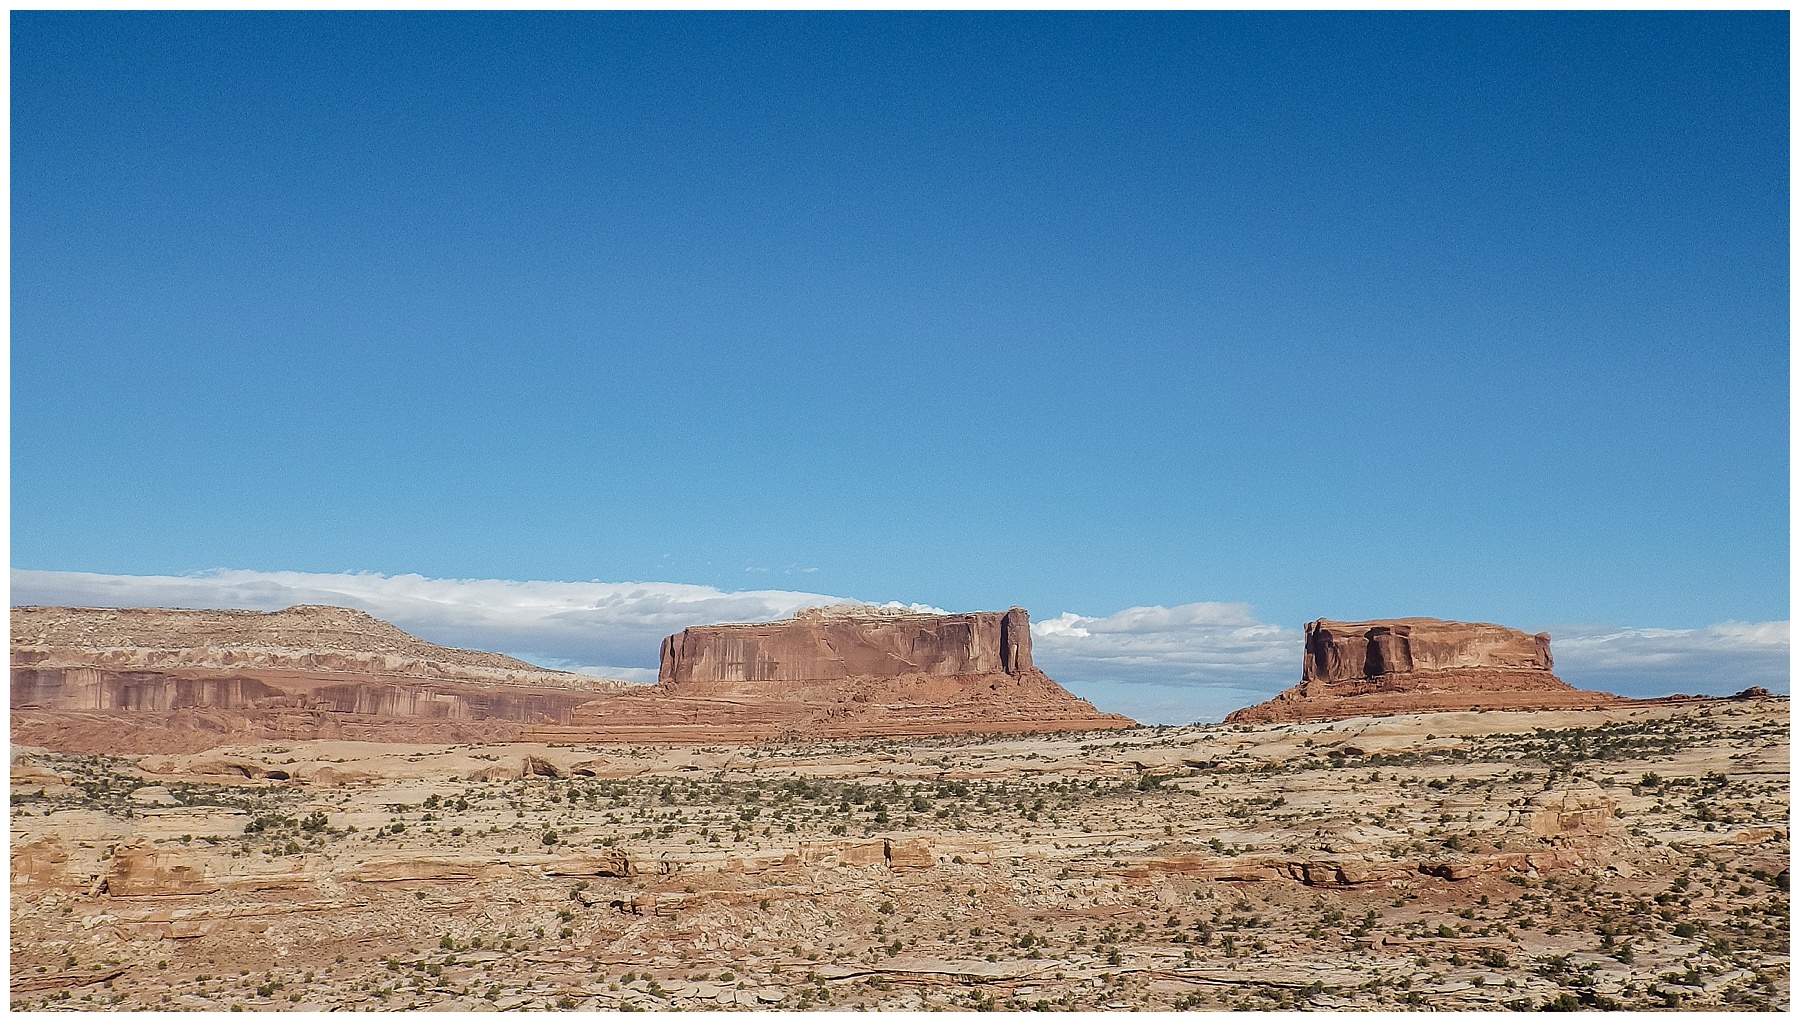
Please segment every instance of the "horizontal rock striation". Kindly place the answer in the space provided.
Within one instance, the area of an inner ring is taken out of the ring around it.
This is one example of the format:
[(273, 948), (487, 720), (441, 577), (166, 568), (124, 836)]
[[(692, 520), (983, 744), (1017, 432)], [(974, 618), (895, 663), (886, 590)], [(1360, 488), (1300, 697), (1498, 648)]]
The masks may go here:
[(1451, 622), (1428, 617), (1358, 622), (1315, 621), (1307, 625), (1302, 682), (1264, 703), (1236, 711), (1226, 718), (1228, 723), (1273, 723), (1339, 719), (1357, 716), (1486, 709), (1576, 709), (1617, 705), (1628, 701), (1616, 695), (1573, 688), (1554, 675), (1549, 634), (1531, 635), (1495, 624)]
[(1475, 669), (1522, 672), (1520, 679), (1550, 679), (1553, 664), (1548, 633), (1532, 635), (1494, 624), (1452, 622), (1426, 618), (1347, 623), (1319, 620), (1307, 625), (1303, 674), (1304, 681), (1333, 683), (1356, 682), (1386, 676)]
[(1016, 607), (1006, 611), (947, 615), (885, 612), (878, 608), (830, 608), (803, 613), (788, 621), (689, 628), (664, 640), (658, 683), (666, 689), (687, 694), (733, 691), (767, 691), (780, 685), (843, 681), (855, 677), (1010, 675), (1016, 677), (1032, 671), (1029, 619), (1026, 611)]
[(543, 669), (505, 655), (437, 646), (356, 609), (323, 606), (298, 606), (275, 612), (141, 608), (16, 607), (11, 614), (13, 740), (89, 753), (192, 751), (236, 741), (344, 738), (389, 741), (512, 741), (527, 727), (570, 723), (575, 708), (600, 693), (628, 688), (627, 683)]
[(597, 691), (618, 690), (627, 683), (541, 668), (502, 654), (445, 647), (422, 640), (362, 611), (342, 607), (301, 605), (274, 612), (145, 608), (14, 607), (11, 613), (11, 653), (14, 667), (90, 667), (118, 671), (271, 670), (491, 684), (540, 684)]
[(963, 614), (925, 614), (866, 607), (842, 607), (804, 612), (787, 621), (689, 628), (664, 640), (659, 683), (652, 689), (601, 697), (580, 708), (568, 729), (536, 729), (526, 734), (529, 740), (733, 742), (795, 737), (845, 738), (926, 736), (966, 733), (1028, 733), (1135, 727), (1130, 718), (1099, 712), (1044, 675), (1032, 664), (1028, 613), (1023, 609)]
[(397, 742), (626, 741), (648, 743), (735, 743), (781, 737), (872, 737), (1058, 731), (1136, 726), (1128, 718), (1099, 713), (1037, 671), (1031, 662), (1029, 620), (1024, 610), (960, 615), (925, 615), (868, 608), (830, 608), (783, 622), (688, 629), (664, 642), (663, 682), (653, 687), (546, 670), (502, 655), (435, 646), (354, 609), (306, 606), (275, 612), (26, 607), (13, 609), (11, 704), (14, 742), (80, 752), (192, 752), (237, 742), (341, 739)]

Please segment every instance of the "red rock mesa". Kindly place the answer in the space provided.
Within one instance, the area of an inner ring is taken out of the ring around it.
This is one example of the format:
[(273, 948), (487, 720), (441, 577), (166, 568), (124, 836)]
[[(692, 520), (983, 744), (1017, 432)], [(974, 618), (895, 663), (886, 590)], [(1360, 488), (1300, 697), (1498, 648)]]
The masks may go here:
[(12, 609), (13, 742), (83, 752), (181, 752), (254, 741), (335, 738), (400, 742), (615, 741), (728, 744), (782, 737), (896, 737), (962, 733), (1046, 732), (1136, 726), (1127, 718), (1098, 712), (1034, 669), (1026, 612), (926, 615), (857, 607), (805, 612), (790, 621), (689, 629), (665, 642), (661, 683), (644, 686), (544, 669), (498, 654), (438, 647), (357, 610), (303, 605), (276, 612), (24, 607)]
[(1486, 709), (1571, 709), (1616, 705), (1629, 701), (1612, 694), (1575, 689), (1553, 675), (1549, 634), (1531, 635), (1495, 624), (1450, 622), (1429, 617), (1338, 623), (1323, 619), (1307, 624), (1302, 682), (1266, 702), (1236, 711), (1227, 717), (1227, 723), (1266, 723), (1338, 719), (1357, 716)]
[(1029, 617), (1024, 609), (963, 614), (926, 614), (863, 606), (842, 606), (803, 611), (786, 621), (694, 627), (664, 640), (658, 684), (653, 689), (600, 697), (580, 708), (568, 729), (539, 729), (533, 737), (592, 735), (591, 740), (692, 741), (710, 743), (786, 736), (827, 737), (923, 736), (962, 733), (1023, 733), (1134, 727), (1130, 718), (1100, 712), (1062, 688), (1032, 665)]
[(855, 677), (1008, 675), (1015, 678), (1033, 672), (1028, 612), (1023, 609), (954, 615), (922, 614), (863, 607), (804, 610), (788, 621), (689, 628), (663, 640), (659, 684), (669, 691), (687, 695), (710, 694), (766, 695), (789, 688), (837, 683)]
[(341, 738), (399, 741), (511, 740), (528, 725), (569, 721), (575, 707), (601, 693), (627, 688), (626, 683), (542, 669), (504, 655), (436, 646), (358, 610), (325, 606), (298, 606), (275, 612), (141, 608), (16, 607), (11, 614), (13, 741), (86, 752), (187, 752), (233, 742)]

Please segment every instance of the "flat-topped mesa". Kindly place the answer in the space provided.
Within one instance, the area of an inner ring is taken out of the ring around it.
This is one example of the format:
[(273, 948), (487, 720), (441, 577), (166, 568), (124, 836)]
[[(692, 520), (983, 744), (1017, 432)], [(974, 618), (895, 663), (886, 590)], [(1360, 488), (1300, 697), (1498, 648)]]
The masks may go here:
[(539, 740), (727, 743), (789, 738), (916, 737), (973, 733), (1040, 733), (1136, 727), (1129, 718), (1100, 712), (1044, 675), (1032, 663), (1029, 618), (1025, 609), (961, 614), (922, 613), (899, 609), (841, 605), (802, 612), (785, 621), (691, 627), (663, 641), (659, 684), (649, 689), (598, 698), (577, 710), (571, 726), (531, 732)]
[(690, 629), (664, 642), (662, 684), (649, 686), (552, 671), (499, 654), (437, 646), (359, 611), (335, 607), (298, 606), (275, 612), (141, 608), (13, 608), (11, 698), (14, 742), (78, 752), (177, 752), (267, 740), (346, 739), (404, 742), (537, 741), (733, 744), (788, 737), (850, 738), (1071, 731), (1135, 727), (1130, 719), (1097, 711), (1033, 667), (1026, 611), (948, 615), (869, 607), (834, 607), (803, 613), (790, 621)]
[(1336, 622), (1322, 619), (1307, 624), (1303, 680), (1332, 683), (1438, 671), (1485, 670), (1529, 672), (1561, 685), (1550, 673), (1553, 665), (1548, 632), (1532, 635), (1494, 624), (1452, 622), (1429, 618), (1409, 618), (1384, 621)]
[(1612, 694), (1578, 690), (1555, 677), (1548, 633), (1529, 634), (1499, 625), (1445, 621), (1431, 617), (1357, 622), (1315, 621), (1307, 625), (1302, 682), (1267, 702), (1235, 711), (1225, 719), (1232, 723), (1265, 723), (1339, 719), (1356, 716), (1489, 709), (1569, 709), (1615, 705), (1625, 700)]
[(664, 639), (658, 685), (675, 695), (743, 691), (843, 681), (855, 677), (998, 675), (1022, 676), (1034, 672), (1028, 614), (1024, 609), (945, 615), (856, 606), (842, 606), (803, 611), (786, 621), (693, 627)]
[(276, 611), (22, 606), (11, 609), (11, 655), (13, 668), (103, 668), (119, 670), (229, 670), (258, 669), (507, 684), (547, 684), (565, 688), (609, 691), (623, 687), (624, 683), (542, 668), (499, 653), (452, 648), (425, 641), (360, 610), (336, 606), (298, 605)]
[(574, 709), (599, 695), (632, 687), (623, 682), (544, 669), (502, 654), (438, 646), (360, 611), (330, 606), (297, 606), (274, 612), (145, 608), (19, 607), (11, 611), (11, 686), (13, 742), (81, 752), (174, 752), (253, 741), (346, 738), (391, 741), (511, 741), (526, 727), (572, 720)]

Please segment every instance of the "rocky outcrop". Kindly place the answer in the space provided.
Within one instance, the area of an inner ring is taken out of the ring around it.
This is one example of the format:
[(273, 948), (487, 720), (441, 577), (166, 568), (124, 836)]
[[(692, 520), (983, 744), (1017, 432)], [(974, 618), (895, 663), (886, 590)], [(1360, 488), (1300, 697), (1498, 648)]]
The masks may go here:
[[(1032, 666), (1028, 615), (1023, 611), (938, 616), (858, 607), (805, 612), (790, 621), (689, 629), (664, 641), (662, 683), (652, 687), (541, 669), (506, 656), (435, 646), (356, 610), (308, 606), (273, 612), (23, 607), (13, 609), (13, 741), (76, 752), (188, 753), (235, 743), (325, 738), (398, 742), (626, 741), (649, 743), (736, 743), (782, 737), (871, 737), (1079, 730), (1136, 726), (1128, 718), (1099, 713)], [(545, 775), (528, 762), (525, 775)]]
[(966, 614), (928, 614), (853, 606), (804, 612), (786, 621), (689, 628), (664, 640), (659, 684), (652, 688), (599, 697), (578, 709), (569, 727), (531, 729), (526, 740), (730, 743), (786, 738), (913, 737), (965, 733), (1026, 733), (1135, 727), (1130, 718), (1101, 713), (1048, 678), (1032, 664), (1028, 615), (1024, 609)]
[(796, 852), (786, 863), (806, 866), (839, 867), (885, 866), (895, 870), (919, 870), (936, 868), (938, 861), (929, 844), (921, 839), (893, 839), (883, 837), (859, 841), (800, 842)]
[(11, 610), (11, 655), (14, 668), (35, 668), (41, 671), (86, 668), (118, 674), (168, 671), (245, 673), (271, 671), (481, 684), (532, 684), (590, 691), (614, 691), (627, 683), (540, 668), (503, 654), (450, 648), (426, 642), (364, 612), (342, 607), (302, 605), (275, 612), (144, 608), (16, 607)]
[(769, 691), (782, 685), (845, 681), (856, 677), (1022, 675), (1033, 671), (1028, 613), (1017, 606), (1009, 611), (943, 615), (888, 611), (878, 608), (829, 608), (805, 611), (786, 621), (687, 628), (663, 641), (659, 684), (670, 692), (687, 695)]
[(1602, 835), (1612, 831), (1617, 805), (1597, 784), (1583, 784), (1543, 791), (1527, 799), (1518, 816), (1518, 823), (1534, 836), (1544, 839), (1554, 839), (1567, 836)]
[(232, 743), (330, 738), (400, 742), (513, 741), (528, 727), (570, 723), (577, 709), (595, 696), (591, 690), (518, 684), (431, 682), (386, 677), (262, 670), (210, 671), (204, 669), (127, 671), (81, 667), (15, 667), (12, 673), (13, 740), (78, 752), (190, 752)]
[(1451, 622), (1427, 617), (1340, 623), (1323, 619), (1307, 624), (1302, 682), (1267, 702), (1236, 711), (1227, 717), (1228, 723), (1271, 723), (1338, 719), (1357, 716), (1486, 709), (1573, 709), (1616, 705), (1626, 700), (1611, 694), (1574, 689), (1553, 674), (1549, 634), (1531, 635), (1495, 624)]
[(600, 693), (631, 687), (622, 682), (542, 669), (505, 655), (437, 646), (355, 609), (298, 605), (278, 612), (140, 608), (17, 607), (11, 613), (13, 740), (82, 752), (188, 752), (241, 741), (343, 738), (393, 741), (511, 741), (527, 726), (569, 723), (575, 708)]
[(1527, 672), (1534, 676), (1548, 676), (1553, 666), (1548, 633), (1529, 634), (1493, 624), (1452, 622), (1426, 618), (1346, 623), (1321, 619), (1306, 626), (1303, 680), (1330, 683), (1359, 682), (1388, 676), (1471, 669)]
[(201, 856), (180, 851), (162, 851), (140, 843), (118, 848), (111, 861), (111, 870), (107, 881), (108, 893), (121, 897), (192, 895), (213, 893), (221, 889), (221, 884)]

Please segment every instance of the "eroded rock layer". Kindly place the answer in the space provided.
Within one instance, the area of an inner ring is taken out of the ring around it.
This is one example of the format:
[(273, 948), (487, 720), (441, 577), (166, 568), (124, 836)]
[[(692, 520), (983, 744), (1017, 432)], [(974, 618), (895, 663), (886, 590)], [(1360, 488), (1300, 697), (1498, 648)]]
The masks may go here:
[(182, 671), (280, 671), (490, 684), (537, 684), (602, 691), (621, 689), (625, 683), (545, 669), (502, 654), (445, 647), (427, 642), (364, 612), (344, 607), (301, 605), (274, 612), (148, 608), (15, 607), (11, 612), (11, 650), (13, 666), (52, 669), (71, 667), (131, 672)]
[(579, 708), (570, 727), (534, 729), (527, 737), (538, 741), (578, 736), (607, 741), (748, 741), (791, 736), (832, 737), (924, 736), (963, 733), (1023, 733), (1134, 727), (1130, 718), (1100, 712), (1047, 677), (1032, 664), (1028, 613), (1024, 609), (964, 614), (919, 614), (865, 606), (805, 611), (786, 621), (688, 628), (664, 641), (659, 683), (654, 688), (600, 697)]
[(1032, 670), (1029, 619), (1024, 608), (1006, 611), (943, 615), (885, 611), (879, 608), (829, 608), (802, 612), (786, 622), (691, 627), (664, 640), (658, 683), (666, 689), (685, 694), (739, 692), (765, 693), (787, 685), (840, 681), (859, 677), (1019, 675)]
[[(1667, 1009), (1676, 989), (1683, 1011), (1787, 1010), (1791, 954), (1789, 701), (1764, 697), (1734, 703), (1383, 717), (1349, 722), (932, 741), (661, 748), (279, 741), (186, 755), (80, 757), (15, 747), (11, 760), (11, 1006), (16, 1010), (289, 1011), (789, 1011), (1074, 1010), (1079, 1011), (1376, 1010)], [(1579, 777), (1557, 767), (1582, 748)]]
[(1266, 702), (1236, 711), (1226, 718), (1230, 723), (1265, 723), (1339, 719), (1358, 716), (1488, 709), (1574, 709), (1616, 705), (1628, 701), (1612, 694), (1576, 689), (1553, 675), (1549, 634), (1531, 635), (1495, 624), (1452, 622), (1427, 617), (1357, 622), (1315, 621), (1307, 625), (1302, 682)]
[(651, 687), (546, 670), (502, 655), (434, 646), (357, 610), (301, 606), (278, 612), (24, 607), (13, 609), (11, 704), (14, 742), (79, 752), (192, 752), (234, 742), (339, 738), (395, 742), (636, 741), (647, 743), (733, 743), (785, 736), (853, 737), (1062, 731), (1135, 726), (1129, 719), (1097, 712), (1031, 667), (1027, 614), (918, 615), (845, 608), (807, 614), (788, 622), (689, 630), (665, 642), (664, 683)]
[(626, 683), (546, 670), (504, 655), (436, 646), (358, 610), (328, 606), (298, 606), (275, 612), (133, 608), (18, 607), (11, 614), (13, 741), (88, 753), (195, 751), (231, 742), (344, 738), (386, 741), (511, 741), (530, 726), (569, 723), (576, 707), (603, 692), (627, 688)]

